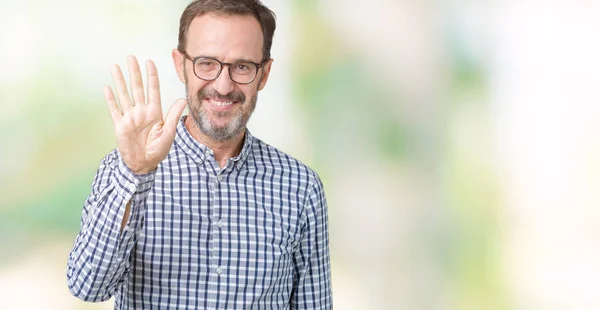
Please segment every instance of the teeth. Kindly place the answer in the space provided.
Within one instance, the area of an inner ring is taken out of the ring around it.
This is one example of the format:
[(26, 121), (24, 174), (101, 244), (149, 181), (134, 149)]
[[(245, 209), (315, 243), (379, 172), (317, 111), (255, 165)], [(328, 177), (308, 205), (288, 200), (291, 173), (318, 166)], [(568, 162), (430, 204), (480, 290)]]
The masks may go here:
[(221, 101), (210, 99), (209, 100), (209, 101), (212, 105), (220, 107), (223, 107), (228, 106), (233, 104), (233, 102), (231, 101)]

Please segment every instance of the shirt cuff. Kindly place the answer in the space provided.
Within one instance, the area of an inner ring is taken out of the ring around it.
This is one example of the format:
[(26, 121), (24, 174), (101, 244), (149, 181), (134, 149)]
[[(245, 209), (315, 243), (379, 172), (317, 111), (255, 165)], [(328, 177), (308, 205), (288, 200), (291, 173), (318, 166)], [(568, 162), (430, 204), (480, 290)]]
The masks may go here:
[(155, 179), (156, 173), (156, 169), (146, 174), (139, 175), (130, 170), (124, 162), (119, 153), (119, 159), (116, 167), (114, 176), (115, 176), (114, 182), (117, 191), (123, 198), (130, 198), (137, 202), (144, 199), (149, 192)]

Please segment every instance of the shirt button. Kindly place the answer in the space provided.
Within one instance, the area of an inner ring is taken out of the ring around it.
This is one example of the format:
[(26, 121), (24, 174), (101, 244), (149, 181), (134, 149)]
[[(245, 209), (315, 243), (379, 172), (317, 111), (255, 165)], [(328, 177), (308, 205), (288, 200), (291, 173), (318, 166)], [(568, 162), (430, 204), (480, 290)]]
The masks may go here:
[(222, 274), (223, 271), (221, 267), (220, 266), (216, 268), (216, 273), (218, 274)]
[(224, 226), (224, 224), (222, 220), (218, 220), (217, 224), (220, 228)]
[(217, 179), (219, 182), (222, 181), (222, 175), (217, 175)]

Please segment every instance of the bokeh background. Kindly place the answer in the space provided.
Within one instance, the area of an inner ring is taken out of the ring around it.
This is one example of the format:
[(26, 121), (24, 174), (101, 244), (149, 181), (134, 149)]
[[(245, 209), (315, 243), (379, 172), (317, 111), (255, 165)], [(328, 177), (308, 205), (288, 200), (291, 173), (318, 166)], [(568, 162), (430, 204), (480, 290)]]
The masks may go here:
[[(600, 17), (599, 1), (401, 0), (264, 0), (279, 16), (272, 54), (275, 60), (269, 81), (249, 126), (254, 135), (311, 165), (323, 178), (329, 203), (333, 283), (336, 309), (516, 309), (600, 309)], [(164, 110), (185, 91), (175, 75), (170, 54), (176, 45), (178, 18), (189, 1), (129, 0), (79, 1), (3, 0), (0, 4), (0, 309), (112, 309), (112, 302), (86, 305), (68, 294), (65, 276), (67, 256), (78, 230), (82, 206), (101, 158), (115, 146), (111, 122), (101, 94), (102, 85), (111, 83), (108, 67), (115, 62), (124, 66), (126, 53), (155, 60), (161, 80)]]

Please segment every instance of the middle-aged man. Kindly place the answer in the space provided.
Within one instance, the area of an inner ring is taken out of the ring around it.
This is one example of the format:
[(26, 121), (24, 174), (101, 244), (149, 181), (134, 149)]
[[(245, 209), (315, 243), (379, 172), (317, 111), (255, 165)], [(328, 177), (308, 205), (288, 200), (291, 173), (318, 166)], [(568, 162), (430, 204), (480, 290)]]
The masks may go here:
[[(133, 55), (127, 58), (131, 86), (129, 92), (119, 65), (110, 68), (116, 85), (116, 97), (110, 87), (105, 87), (104, 93), (115, 127), (117, 147), (102, 160), (83, 208), (81, 227), (68, 260), (68, 285), (72, 294), (86, 301), (103, 301), (115, 296), (115, 309), (332, 309), (328, 239), (327, 207), (322, 184), (316, 173), (300, 162), (251, 135), (245, 126), (257, 102), (257, 94), (266, 84), (272, 63), (270, 52), (275, 25), (275, 15), (258, 0), (199, 0), (191, 3), (181, 15), (178, 48), (173, 50), (172, 55), (179, 79), (186, 85), (187, 99), (174, 102), (163, 121), (157, 71), (152, 61), (146, 61), (148, 92), (144, 91), (139, 65)], [(187, 104), (190, 115), (180, 117)]]

